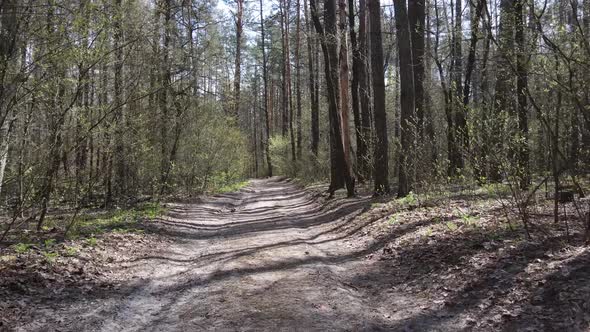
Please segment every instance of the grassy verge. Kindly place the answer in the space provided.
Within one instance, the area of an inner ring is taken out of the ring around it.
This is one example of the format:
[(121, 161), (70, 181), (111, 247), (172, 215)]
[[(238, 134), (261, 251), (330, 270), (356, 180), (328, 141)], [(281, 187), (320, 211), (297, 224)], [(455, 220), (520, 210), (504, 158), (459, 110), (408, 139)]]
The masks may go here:
[(99, 214), (86, 214), (79, 217), (75, 222), (68, 236), (73, 237), (86, 237), (108, 232), (117, 232), (121, 233), (130, 232), (141, 232), (142, 230), (138, 228), (138, 222), (157, 218), (167, 211), (160, 203), (146, 203), (129, 209), (120, 209), (109, 211)]
[(242, 181), (231, 182), (218, 186), (214, 186), (209, 192), (209, 194), (217, 194), (221, 193), (234, 192), (239, 190), (245, 187), (249, 184), (249, 180), (244, 180)]
[[(93, 247), (98, 243), (97, 238), (106, 233), (144, 233), (140, 222), (155, 219), (166, 212), (166, 208), (158, 203), (145, 203), (132, 208), (94, 211), (81, 211), (73, 221), (71, 215), (52, 216), (48, 218), (40, 233), (29, 229), (21, 230), (10, 239), (13, 244), (7, 250), (8, 254), (24, 254), (32, 250), (41, 252), (49, 262), (57, 255), (75, 256), (77, 249), (72, 245)], [(72, 225), (66, 235), (65, 233), (68, 225)]]

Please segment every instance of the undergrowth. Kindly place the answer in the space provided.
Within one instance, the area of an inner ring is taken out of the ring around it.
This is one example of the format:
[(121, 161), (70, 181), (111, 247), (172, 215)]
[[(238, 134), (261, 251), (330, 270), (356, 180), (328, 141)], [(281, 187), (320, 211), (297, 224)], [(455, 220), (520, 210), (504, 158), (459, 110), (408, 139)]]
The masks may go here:
[(148, 221), (157, 218), (167, 211), (160, 203), (147, 203), (128, 209), (119, 209), (106, 212), (102, 214), (89, 214), (81, 215), (74, 223), (74, 225), (68, 235), (73, 238), (80, 237), (86, 238), (86, 237), (111, 231), (120, 233), (131, 232), (141, 232), (142, 230), (137, 228), (140, 221)]
[(237, 191), (243, 188), (249, 184), (249, 181), (245, 180), (247, 181), (241, 181), (230, 183), (229, 183), (218, 188), (215, 188), (213, 192), (211, 193), (224, 193)]
[[(144, 233), (139, 222), (156, 219), (166, 212), (166, 208), (158, 203), (145, 203), (131, 208), (102, 211), (82, 211), (72, 221), (72, 217), (56, 216), (49, 217), (41, 232), (28, 230), (10, 239), (13, 244), (9, 246), (15, 254), (25, 254), (33, 250), (41, 250), (47, 262), (53, 261), (59, 244), (59, 252), (66, 256), (75, 256), (79, 250), (75, 247), (63, 244), (68, 240), (81, 242), (79, 244), (89, 247), (97, 246), (98, 241), (97, 237), (106, 233)], [(70, 224), (69, 232), (64, 232)]]
[(236, 173), (228, 172), (221, 172), (212, 176), (208, 184), (206, 192), (208, 194), (214, 194), (230, 192), (237, 191), (248, 185), (249, 181), (244, 179)]

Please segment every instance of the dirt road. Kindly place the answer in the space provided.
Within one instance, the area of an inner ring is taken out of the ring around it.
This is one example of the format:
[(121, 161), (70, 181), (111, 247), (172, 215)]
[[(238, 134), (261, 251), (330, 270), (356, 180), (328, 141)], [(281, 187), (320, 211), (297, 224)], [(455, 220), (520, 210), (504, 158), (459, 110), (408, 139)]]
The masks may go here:
[(167, 216), (151, 223), (153, 230), (173, 238), (173, 244), (167, 249), (120, 264), (129, 279), (111, 292), (99, 296), (40, 310), (42, 318), (38, 318), (25, 329), (46, 330), (47, 326), (53, 326), (58, 330), (129, 331), (207, 330), (226, 331), (344, 331), (419, 330), (436, 326), (435, 322), (425, 320), (403, 325), (404, 319), (415, 316), (425, 308), (425, 300), (395, 293), (387, 288), (388, 275), (374, 266), (375, 262), (365, 258), (378, 244), (361, 245), (350, 237), (362, 229), (348, 222), (372, 204), (369, 198), (337, 199), (326, 202), (315, 193), (306, 191), (284, 180), (274, 179), (254, 180), (242, 191), (203, 199), (199, 204), (172, 204)]
[[(285, 180), (273, 179), (255, 180), (239, 192), (203, 198), (197, 203), (171, 204), (165, 217), (141, 223), (150, 233), (108, 234), (98, 244), (59, 264), (38, 263), (30, 268), (32, 275), (18, 274), (25, 284), (8, 283), (5, 289), (11, 298), (0, 297), (0, 330), (13, 327), (18, 331), (454, 331), (463, 330), (486, 331), (588, 331), (590, 252), (583, 246), (569, 246), (564, 241), (540, 242), (528, 241), (496, 221), (500, 216), (492, 201), (484, 199), (470, 203), (459, 198), (434, 207), (412, 208), (384, 197), (381, 203), (367, 197), (326, 199), (312, 189), (303, 189)], [(27, 280), (43, 280), (44, 289), (35, 288)], [(462, 211), (470, 211), (479, 217), (466, 218)], [(63, 276), (48, 273), (62, 267)], [(77, 261), (73, 273), (68, 262)]]

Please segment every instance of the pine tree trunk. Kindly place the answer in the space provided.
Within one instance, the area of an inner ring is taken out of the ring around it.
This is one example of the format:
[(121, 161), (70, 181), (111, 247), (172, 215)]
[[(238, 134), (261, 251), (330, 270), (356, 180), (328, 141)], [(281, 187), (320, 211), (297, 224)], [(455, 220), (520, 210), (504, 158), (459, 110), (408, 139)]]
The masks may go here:
[(297, 0), (296, 5), (296, 36), (295, 55), (296, 77), (296, 108), (297, 106), (296, 121), (297, 130), (296, 137), (296, 155), (298, 159), (301, 159), (302, 153), (302, 107), (301, 102), (302, 98), (301, 85), (301, 63), (300, 54), (301, 40), (300, 36), (301, 24), (301, 20), (300, 13), (301, 9), (300, 0)]
[(369, 53), (368, 47), (367, 18), (367, 11), (366, 0), (359, 0), (359, 40), (358, 45), (359, 67), (359, 89), (360, 111), (360, 132), (362, 144), (357, 147), (358, 164), (359, 174), (363, 175), (364, 179), (369, 179), (371, 176), (371, 172), (369, 151), (371, 147), (372, 138), (371, 131), (371, 108), (369, 74), (368, 62), (367, 60)]
[(234, 116), (238, 117), (239, 113), (240, 103), (240, 92), (241, 70), (241, 52), (242, 44), (243, 22), (242, 24), (243, 16), (243, 0), (237, 0), (236, 3), (235, 23), (236, 35), (236, 46), (234, 80)]
[(344, 144), (341, 130), (342, 128), (341, 124), (342, 118), (340, 107), (340, 70), (338, 60), (338, 42), (337, 9), (335, 0), (325, 0), (324, 5), (324, 13), (325, 31), (321, 24), (315, 0), (310, 0), (311, 14), (316, 30), (322, 37), (320, 40), (324, 57), (327, 92), (329, 104), (330, 144), (330, 182), (329, 191), (331, 197), (336, 190), (346, 185), (348, 196), (354, 196), (354, 190), (355, 180), (350, 170), (350, 166), (346, 164), (346, 159), (344, 155)]
[(124, 108), (122, 104), (123, 98), (122, 94), (123, 52), (121, 45), (123, 37), (123, 30), (122, 25), (123, 19), (122, 0), (116, 0), (114, 6), (115, 16), (114, 25), (113, 46), (115, 50), (114, 55), (114, 96), (114, 106), (116, 109), (114, 120), (115, 125), (114, 146), (114, 156), (116, 168), (116, 186), (115, 190), (117, 195), (121, 195), (126, 193), (127, 189), (126, 159), (127, 157), (124, 152), (124, 133), (125, 129)]
[(167, 176), (171, 167), (169, 143), (169, 113), (168, 96), (170, 88), (171, 79), (170, 58), (170, 50), (169, 50), (171, 38), (171, 0), (163, 0), (162, 8), (164, 19), (164, 28), (162, 54), (162, 61), (160, 71), (161, 75), (160, 80), (159, 106), (160, 110), (161, 167), (160, 174), (161, 189), (160, 194), (166, 193), (169, 189)]
[(413, 140), (413, 134), (412, 130), (415, 107), (414, 81), (410, 30), (407, 11), (404, 0), (394, 4), (396, 23), (398, 46), (398, 52), (400, 71), (400, 103), (401, 107), (400, 122), (400, 132), (401, 150), (399, 154), (398, 175), (398, 197), (404, 197), (409, 193), (412, 187), (410, 172), (411, 165), (410, 164), (409, 154)]
[[(271, 122), (268, 101), (269, 97), (268, 88), (267, 58), (266, 56), (265, 41), (265, 31), (263, 11), (263, 4), (262, 0), (259, 1), (260, 7), (260, 16), (261, 38), (261, 43), (263, 62), (263, 73), (264, 95), (264, 103), (265, 125), (265, 130), (266, 138), (264, 144), (267, 164), (268, 170), (268, 176), (273, 176), (273, 170), (270, 152), (270, 124)], [(271, 93), (272, 95), (272, 88)]]
[(315, 60), (315, 54), (317, 51), (314, 47), (314, 38), (312, 38), (312, 34), (311, 21), (308, 15), (307, 0), (304, 0), (307, 38), (308, 67), (309, 75), (309, 82), (311, 110), (311, 150), (314, 156), (318, 157), (320, 133), (319, 126), (319, 97), (316, 91), (317, 80), (316, 75), (316, 70), (320, 70), (314, 66)]
[[(388, 140), (385, 98), (384, 65), (381, 22), (381, 6), (379, 0), (368, 0), (369, 23), (369, 28), (371, 51), (371, 67), (373, 90), (374, 124), (376, 139), (374, 150), (374, 192), (378, 195), (384, 194), (390, 192), (389, 179), (388, 152)], [(406, 31), (408, 30), (407, 25), (407, 15), (406, 18)], [(406, 59), (411, 62), (411, 57)], [(404, 13), (405, 11), (405, 2), (404, 4)], [(413, 82), (411, 78), (409, 82)]]

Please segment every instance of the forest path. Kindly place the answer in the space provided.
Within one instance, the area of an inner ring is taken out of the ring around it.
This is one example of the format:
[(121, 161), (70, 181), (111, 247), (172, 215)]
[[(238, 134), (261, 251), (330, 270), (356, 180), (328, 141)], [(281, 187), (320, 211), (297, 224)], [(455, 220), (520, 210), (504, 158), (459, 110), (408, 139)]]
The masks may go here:
[(69, 330), (128, 331), (206, 330), (225, 331), (376, 331), (433, 329), (437, 322), (415, 319), (426, 306), (426, 300), (399, 293), (386, 286), (393, 270), (379, 269), (375, 261), (364, 258), (379, 248), (376, 244), (355, 243), (352, 236), (363, 229), (348, 222), (370, 207), (372, 202), (368, 197), (335, 199), (323, 203), (318, 194), (303, 189), (285, 180), (272, 178), (252, 180), (248, 186), (238, 192), (207, 197), (197, 204), (173, 204), (165, 217), (150, 224), (158, 232), (175, 238), (170, 247), (159, 253), (123, 263), (122, 267), (130, 277), (128, 285), (123, 285), (117, 293), (92, 300), (53, 315), (61, 316), (62, 326)]

